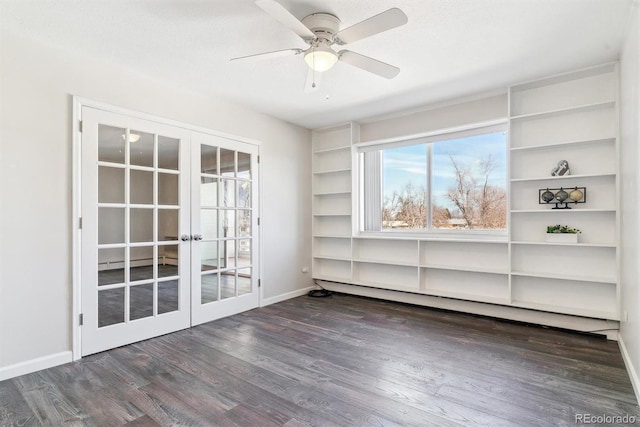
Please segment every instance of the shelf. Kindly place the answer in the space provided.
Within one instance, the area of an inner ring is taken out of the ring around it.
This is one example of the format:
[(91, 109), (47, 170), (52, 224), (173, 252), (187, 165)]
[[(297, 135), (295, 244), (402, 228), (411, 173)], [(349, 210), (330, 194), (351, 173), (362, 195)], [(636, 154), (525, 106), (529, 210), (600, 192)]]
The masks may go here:
[(510, 304), (510, 300), (506, 298), (501, 298), (484, 296), (480, 295), (460, 293), (444, 291), (436, 290), (427, 288), (421, 291), (421, 293), (432, 296), (449, 298), (480, 302), (503, 305), (507, 305)]
[(361, 240), (388, 240), (411, 241), (416, 241), (418, 237), (412, 236), (385, 235), (375, 236), (368, 236), (358, 235), (353, 237), (354, 239)]
[(393, 284), (384, 282), (368, 281), (355, 280), (350, 283), (359, 286), (371, 287), (383, 289), (399, 291), (406, 292), (416, 293), (419, 291), (418, 286), (411, 287), (403, 286), (397, 286)]
[(543, 145), (537, 145), (522, 147), (515, 147), (510, 149), (511, 152), (518, 151), (534, 150), (545, 149), (549, 149), (565, 147), (569, 147), (573, 145), (595, 144), (614, 143), (615, 141), (615, 137), (610, 137), (612, 138), (608, 138), (585, 140), (578, 140), (561, 142)]
[(314, 213), (313, 216), (316, 217), (351, 217), (351, 213), (328, 213), (324, 214), (320, 213)]
[(436, 237), (432, 238), (429, 237), (425, 238), (418, 238), (419, 241), (424, 242), (438, 242), (449, 243), (447, 242), (456, 243), (478, 243), (501, 244), (507, 244), (508, 242), (506, 235), (503, 239), (480, 239), (458, 238), (440, 238)]
[(415, 263), (406, 262), (402, 262), (387, 260), (362, 259), (355, 259), (354, 257), (353, 262), (355, 263), (372, 264), (391, 265), (405, 267), (413, 267), (418, 268), (417, 262)]
[(548, 213), (571, 212), (581, 212), (585, 213), (604, 212), (609, 212), (614, 213), (617, 211), (614, 209), (583, 209), (579, 208), (565, 209), (544, 209), (540, 209), (526, 210), (511, 210), (510, 212), (515, 214), (522, 213)]
[(351, 191), (329, 191), (327, 192), (320, 192), (312, 194), (315, 196), (323, 196), (342, 195), (351, 194)]
[(548, 111), (524, 114), (523, 115), (511, 116), (510, 120), (514, 121), (530, 119), (536, 119), (548, 117), (556, 116), (568, 113), (580, 112), (607, 108), (615, 106), (615, 101), (610, 101), (600, 102), (571, 107), (557, 109)]
[(439, 265), (429, 264), (420, 265), (420, 268), (457, 271), (472, 272), (487, 274), (500, 274), (504, 275), (508, 274), (508, 271), (504, 269), (487, 268), (479, 267), (455, 266)]
[(525, 178), (520, 178), (512, 179), (509, 181), (513, 183), (516, 182), (544, 181), (554, 180), (573, 179), (585, 179), (589, 178), (610, 177), (614, 177), (617, 175), (614, 173), (602, 173), (598, 174), (588, 174), (576, 175), (554, 176), (539, 177)]
[(438, 237), (405, 236), (394, 235), (366, 236), (358, 235), (360, 236), (354, 236), (354, 239), (371, 240), (405, 240), (425, 242), (462, 243), (481, 243), (504, 244), (508, 243), (506, 236), (502, 239), (494, 239), (496, 238), (487, 239), (454, 238)]
[(512, 241), (511, 244), (518, 245), (530, 245), (553, 246), (566, 246), (583, 247), (587, 247), (608, 248), (614, 249), (617, 247), (613, 244), (586, 243), (563, 243), (541, 242), (519, 241)]
[(569, 280), (571, 281), (586, 282), (601, 283), (615, 285), (617, 283), (615, 278), (591, 277), (552, 274), (553, 273), (530, 273), (526, 272), (513, 271), (510, 273), (514, 276), (529, 277), (547, 279)]
[(616, 313), (596, 310), (588, 310), (577, 308), (544, 304), (536, 303), (531, 303), (515, 300), (510, 304), (515, 307), (530, 309), (555, 313), (560, 313), (585, 317), (605, 319), (616, 320), (620, 320)]
[(314, 255), (313, 258), (316, 259), (320, 259), (338, 261), (344, 261), (351, 262), (351, 258), (349, 257), (342, 257), (330, 256), (318, 255)]
[(351, 236), (345, 235), (325, 234), (314, 234), (313, 237), (322, 238), (330, 238), (347, 239), (351, 239)]
[(339, 147), (335, 147), (322, 149), (314, 151), (313, 150), (313, 154), (319, 154), (335, 152), (340, 151), (350, 151), (351, 147), (352, 146), (343, 146)]
[(320, 171), (313, 172), (314, 175), (320, 175), (325, 174), (338, 173), (351, 172), (351, 168), (338, 168), (340, 169), (336, 169)]
[(333, 282), (345, 283), (349, 284), (352, 280), (348, 277), (344, 277), (325, 275), (317, 275), (313, 274), (313, 279), (330, 281)]

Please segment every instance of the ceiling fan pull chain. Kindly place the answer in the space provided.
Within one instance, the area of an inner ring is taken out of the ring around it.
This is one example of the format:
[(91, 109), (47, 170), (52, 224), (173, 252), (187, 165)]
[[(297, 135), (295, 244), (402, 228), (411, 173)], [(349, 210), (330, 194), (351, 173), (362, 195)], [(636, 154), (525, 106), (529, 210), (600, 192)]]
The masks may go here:
[(313, 56), (313, 62), (312, 73), (313, 77), (312, 88), (315, 88), (316, 86), (315, 78), (316, 76), (316, 72), (317, 72), (315, 68), (315, 53)]

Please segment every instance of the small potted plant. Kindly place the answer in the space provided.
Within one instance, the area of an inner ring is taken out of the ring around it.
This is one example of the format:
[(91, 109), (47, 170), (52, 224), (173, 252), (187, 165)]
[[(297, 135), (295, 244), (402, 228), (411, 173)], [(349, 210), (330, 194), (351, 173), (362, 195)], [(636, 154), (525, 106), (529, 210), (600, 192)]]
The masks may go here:
[(578, 235), (582, 232), (578, 229), (574, 228), (564, 225), (556, 224), (558, 225), (551, 225), (547, 227), (546, 241), (553, 243), (578, 243)]

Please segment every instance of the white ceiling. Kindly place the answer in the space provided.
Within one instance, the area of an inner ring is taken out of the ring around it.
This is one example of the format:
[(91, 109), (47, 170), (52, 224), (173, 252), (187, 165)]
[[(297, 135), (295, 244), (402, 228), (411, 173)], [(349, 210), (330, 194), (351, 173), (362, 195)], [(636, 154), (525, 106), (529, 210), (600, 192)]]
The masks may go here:
[(399, 7), (408, 15), (408, 25), (350, 44), (346, 48), (400, 67), (401, 73), (393, 80), (387, 80), (340, 62), (325, 74), (322, 91), (310, 94), (303, 93), (306, 70), (302, 55), (251, 62), (228, 62), (233, 57), (288, 48), (305, 48), (303, 41), (256, 6), (252, 0), (0, 0), (0, 25), (3, 29), (75, 52), (118, 64), (160, 79), (170, 81), (172, 85), (223, 98), (298, 125), (312, 128), (388, 114), (462, 96), (475, 94), (538, 77), (618, 59), (633, 0), (278, 0), (299, 19), (313, 12), (329, 12), (339, 17), (344, 28), (392, 7)]

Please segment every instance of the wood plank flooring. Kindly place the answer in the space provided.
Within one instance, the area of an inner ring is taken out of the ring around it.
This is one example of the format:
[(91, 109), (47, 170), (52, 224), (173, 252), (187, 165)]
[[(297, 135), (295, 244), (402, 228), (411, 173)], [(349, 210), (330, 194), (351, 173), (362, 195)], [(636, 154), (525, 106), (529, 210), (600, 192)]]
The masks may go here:
[(623, 416), (628, 414), (640, 420), (640, 413), (616, 343), (602, 338), (357, 297), (337, 294), (330, 298), (301, 297), (150, 340), (84, 358), (80, 361), (0, 382), (0, 426), (276, 426), (297, 427), (320, 426), (540, 426), (575, 425), (576, 414)]

